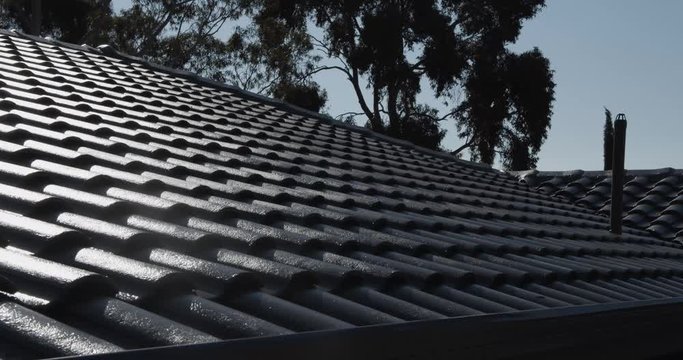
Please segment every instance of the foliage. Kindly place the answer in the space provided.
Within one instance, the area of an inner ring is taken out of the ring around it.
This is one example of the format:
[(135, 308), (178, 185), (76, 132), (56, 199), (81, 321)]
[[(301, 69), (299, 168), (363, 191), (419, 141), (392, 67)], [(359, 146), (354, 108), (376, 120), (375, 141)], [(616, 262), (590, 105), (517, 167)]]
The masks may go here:
[(474, 158), (486, 163), (492, 163), (496, 154), (496, 149), (500, 148), (504, 167), (510, 170), (523, 170), (533, 168), (537, 161), (537, 154), (547, 136), (547, 132), (550, 127), (551, 104), (554, 99), (554, 84), (547, 59), (536, 49), (520, 54), (513, 54), (503, 49), (498, 55), (483, 55), (475, 59), (474, 64), (464, 86), (467, 97), (457, 108), (457, 124), (461, 134), (475, 147)]
[(131, 8), (124, 10), (112, 18), (112, 25), (107, 34), (110, 39), (110, 43), (123, 52), (144, 58), (169, 67), (183, 69), (198, 73), (218, 81), (226, 81), (223, 70), (227, 65), (228, 45), (214, 36), (227, 21), (236, 19), (239, 15), (239, 4), (235, 1), (211, 0), (134, 0)]
[[(544, 4), (542, 0), (487, 1), (477, 0), (428, 0), (418, 1), (396, 0), (336, 0), (322, 1), (251, 0), (247, 8), (254, 19), (252, 31), (265, 33), (264, 24), (276, 23), (284, 32), (269, 33), (274, 37), (250, 43), (253, 52), (266, 56), (279, 64), (286, 63), (291, 68), (290, 60), (278, 55), (277, 47), (296, 35), (301, 41), (294, 46), (309, 72), (301, 71), (294, 76), (310, 79), (310, 75), (322, 71), (340, 71), (348, 81), (357, 99), (361, 112), (343, 114), (345, 119), (360, 117), (365, 119), (366, 125), (376, 131), (407, 140), (437, 150), (444, 135), (440, 122), (456, 119), (460, 136), (466, 139), (466, 144), (454, 153), (469, 149), (474, 159), (491, 164), (498, 153), (507, 168), (533, 167), (542, 144), (547, 136), (554, 97), (554, 83), (548, 61), (537, 48), (521, 54), (511, 53), (505, 46), (516, 40), (521, 30), (522, 21), (535, 15)], [(440, 112), (418, 101), (417, 97), (427, 87), (449, 110)], [(460, 102), (455, 95), (461, 89), (466, 98)]]
[(605, 117), (605, 121), (603, 133), (604, 156), (604, 170), (612, 170), (613, 154), (614, 130), (612, 116), (611, 111), (606, 108), (604, 109)]
[[(105, 39), (101, 36), (100, 27), (105, 26), (111, 15), (110, 0), (91, 1), (73, 0), (62, 0), (60, 1), (44, 1), (40, 2), (42, 18), (40, 19), (40, 35), (47, 36), (64, 41), (74, 43), (94, 43)], [(28, 33), (32, 33), (32, 6), (35, 2), (24, 0), (0, 0), (0, 24), (2, 28), (18, 29)]]

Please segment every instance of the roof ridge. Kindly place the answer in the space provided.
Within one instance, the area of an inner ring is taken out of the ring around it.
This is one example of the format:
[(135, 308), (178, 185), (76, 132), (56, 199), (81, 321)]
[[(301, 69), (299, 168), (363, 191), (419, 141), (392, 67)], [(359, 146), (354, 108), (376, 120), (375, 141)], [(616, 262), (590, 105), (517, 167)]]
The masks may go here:
[(281, 100), (268, 97), (225, 83), (219, 82), (189, 71), (167, 67), (132, 55), (121, 52), (112, 45), (105, 44), (95, 47), (86, 44), (80, 45), (43, 37), (27, 34), (17, 30), (0, 29), (0, 34), (23, 37), (31, 40), (65, 47), (77, 50), (99, 53), (103, 55), (140, 63), (153, 69), (160, 70), (178, 76), (182, 76), (196, 82), (230, 91), (254, 100), (258, 100), (286, 111), (318, 119), (349, 130), (411, 148), (420, 152), (446, 160), (472, 167), (495, 171), (490, 165), (482, 163), (460, 159), (450, 154), (433, 150), (417, 145), (405, 140), (395, 138), (360, 126), (349, 124), (333, 118), (328, 115), (318, 113), (286, 102)]
[[(545, 171), (534, 169), (533, 170), (515, 171), (510, 173), (516, 176), (563, 176), (574, 175), (578, 173), (587, 176), (595, 176), (611, 174), (611, 170), (584, 170), (580, 169), (570, 170)], [(663, 168), (645, 169), (626, 169), (626, 174), (635, 175), (655, 175), (678, 174), (683, 174), (683, 169), (679, 169), (668, 167)]]

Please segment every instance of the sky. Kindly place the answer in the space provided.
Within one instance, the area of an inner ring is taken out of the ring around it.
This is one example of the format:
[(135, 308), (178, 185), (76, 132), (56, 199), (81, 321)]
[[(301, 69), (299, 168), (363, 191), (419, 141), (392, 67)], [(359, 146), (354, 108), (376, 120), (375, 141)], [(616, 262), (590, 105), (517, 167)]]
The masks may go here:
[(683, 28), (680, 16), (683, 11), (683, 1), (673, 0), (550, 0), (540, 14), (525, 25), (522, 34), (513, 49), (522, 50), (538, 46), (549, 59), (555, 72), (556, 99), (549, 136), (541, 151), (538, 168), (543, 170), (598, 169), (602, 168), (602, 130), (604, 123), (603, 105), (609, 108), (613, 114), (624, 113), (627, 119), (626, 168), (635, 169), (668, 167), (683, 168), (683, 43), (681, 39)]
[[(683, 10), (683, 0), (547, 0), (545, 8), (534, 18), (525, 22), (520, 39), (509, 48), (519, 52), (537, 47), (549, 58), (554, 74), (556, 97), (549, 135), (539, 155), (538, 170), (602, 169), (602, 131), (604, 123), (604, 106), (615, 114), (624, 113), (628, 121), (625, 164), (627, 169), (646, 169), (666, 167), (683, 168), (683, 68), (683, 22), (679, 19)], [(328, 92), (328, 112), (332, 115), (359, 110), (355, 96), (343, 76), (330, 72), (320, 74), (315, 78)], [(445, 148), (455, 149), (461, 144), (452, 122), (444, 124), (448, 131), (443, 143)], [(114, 10), (130, 6), (130, 0), (113, 0)], [(430, 101), (429, 95), (422, 96), (422, 100)]]

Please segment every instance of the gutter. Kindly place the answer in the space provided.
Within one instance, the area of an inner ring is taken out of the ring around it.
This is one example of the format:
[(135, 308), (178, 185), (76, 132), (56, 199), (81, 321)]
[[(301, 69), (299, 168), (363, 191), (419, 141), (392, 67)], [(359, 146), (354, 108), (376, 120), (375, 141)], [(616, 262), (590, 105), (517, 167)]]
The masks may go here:
[(290, 335), (230, 340), (212, 343), (151, 348), (88, 356), (59, 358), (87, 360), (111, 360), (160, 358), (167, 359), (273, 359), (290, 358), (299, 360), (323, 358), (327, 360), (356, 359), (496, 359), (501, 358), (544, 359), (605, 358), (636, 359), (680, 356), (683, 352), (683, 344), (680, 340), (680, 332), (683, 325), (683, 297), (658, 300), (638, 301), (525, 311), (437, 320), (408, 322), (399, 324), (371, 326), (340, 330), (308, 332)]

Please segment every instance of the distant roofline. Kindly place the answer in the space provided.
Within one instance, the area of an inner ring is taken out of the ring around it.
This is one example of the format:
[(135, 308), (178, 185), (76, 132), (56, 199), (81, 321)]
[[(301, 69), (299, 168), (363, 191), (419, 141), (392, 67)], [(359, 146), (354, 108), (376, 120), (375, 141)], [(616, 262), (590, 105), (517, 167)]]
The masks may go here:
[(20, 31), (14, 30), (0, 29), (0, 34), (18, 36), (35, 41), (70, 48), (76, 50), (92, 52), (121, 59), (140, 63), (151, 68), (186, 78), (204, 85), (210, 86), (240, 94), (244, 97), (259, 101), (289, 112), (304, 116), (312, 117), (352, 131), (361, 133), (399, 145), (408, 147), (420, 152), (446, 160), (477, 168), (484, 170), (499, 171), (486, 164), (460, 159), (450, 154), (425, 148), (405, 140), (399, 139), (375, 132), (367, 128), (346, 123), (328, 116), (277, 99), (271, 98), (242, 89), (236, 86), (212, 80), (189, 71), (170, 68), (147, 60), (118, 51), (114, 46), (106, 44), (95, 47), (86, 44), (78, 45), (57, 40), (26, 34)]
[[(522, 178), (529, 176), (534, 176), (538, 175), (543, 176), (577, 176), (575, 177), (584, 176), (600, 176), (611, 175), (611, 170), (581, 170), (581, 169), (561, 171), (545, 171), (533, 169), (532, 170), (514, 171), (510, 171), (509, 173), (515, 176)], [(683, 174), (683, 169), (677, 169), (669, 167), (664, 168), (646, 169), (638, 169), (626, 170), (626, 175), (638, 176), (643, 175), (662, 175)]]

